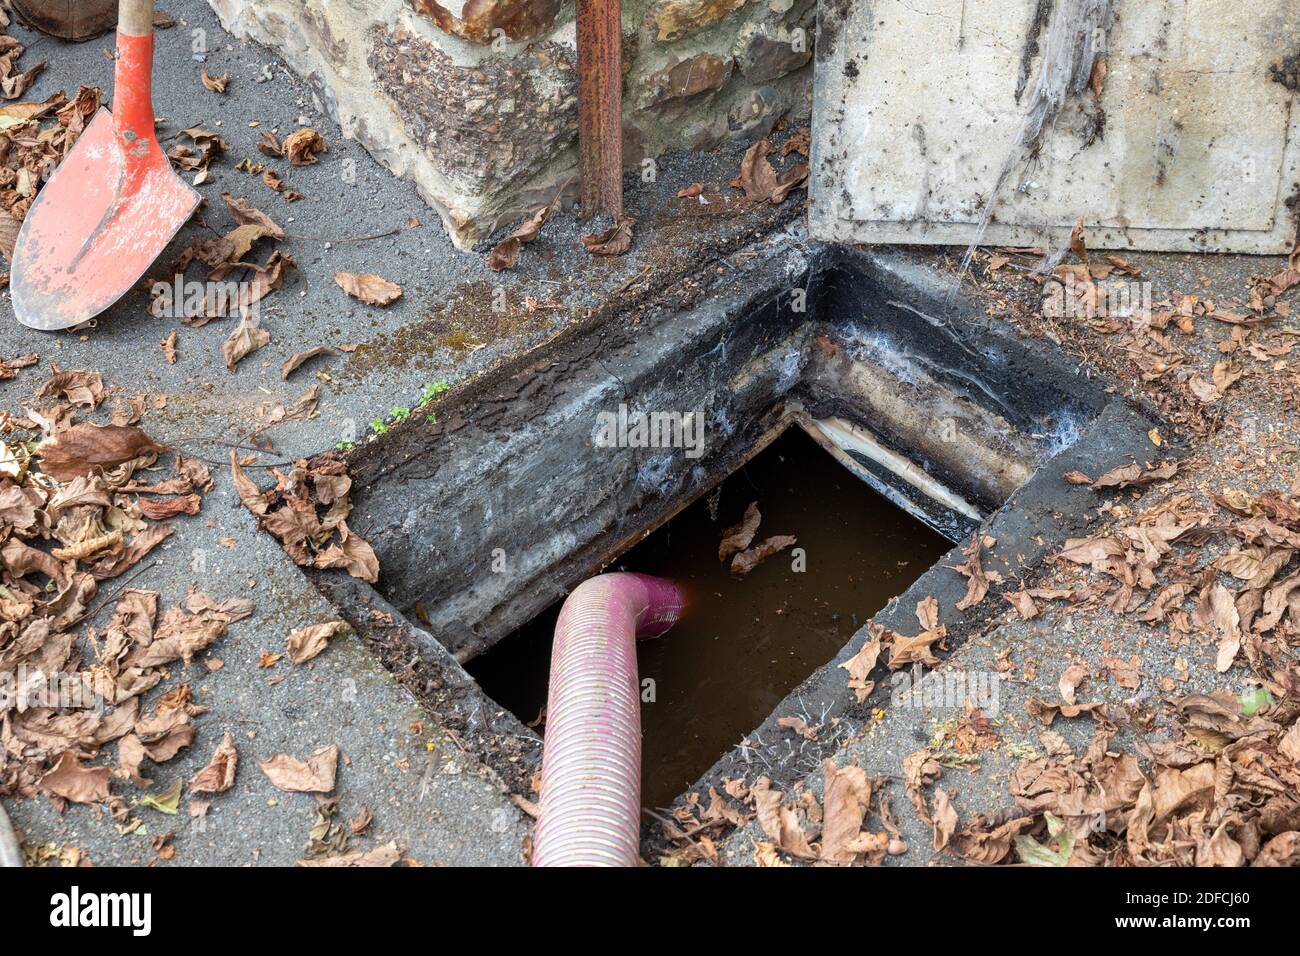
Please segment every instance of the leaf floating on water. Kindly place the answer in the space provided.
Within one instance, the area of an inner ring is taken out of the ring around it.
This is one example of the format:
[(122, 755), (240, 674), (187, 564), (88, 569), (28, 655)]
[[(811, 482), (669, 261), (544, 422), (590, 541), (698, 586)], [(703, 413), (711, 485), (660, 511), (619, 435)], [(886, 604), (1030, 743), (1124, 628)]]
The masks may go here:
[(725, 530), (719, 545), (718, 556), (720, 561), (725, 561), (732, 555), (740, 552), (749, 547), (761, 522), (761, 516), (756, 500), (748, 505), (741, 522)]
[(796, 537), (791, 535), (778, 535), (767, 538), (755, 546), (735, 555), (732, 560), (730, 570), (733, 575), (744, 576), (749, 574), (752, 570), (769, 557), (785, 549), (793, 546), (797, 541)]

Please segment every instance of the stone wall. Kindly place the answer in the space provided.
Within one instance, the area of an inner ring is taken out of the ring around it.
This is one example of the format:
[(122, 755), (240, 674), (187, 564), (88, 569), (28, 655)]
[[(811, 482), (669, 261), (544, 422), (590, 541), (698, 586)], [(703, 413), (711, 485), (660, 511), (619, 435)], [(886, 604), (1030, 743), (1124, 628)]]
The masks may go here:
[[(274, 49), (316, 92), (324, 108), (396, 174), (412, 178), (427, 201), (436, 208), (457, 247), (466, 249), (560, 193), (567, 200), (576, 195), (577, 135), (576, 29), (570, 0), (208, 0), (228, 30)], [(810, 112), (815, 0), (623, 0), (625, 164), (633, 170), (670, 148), (710, 149), (731, 138), (751, 139), (766, 134), (782, 114), (804, 119)]]

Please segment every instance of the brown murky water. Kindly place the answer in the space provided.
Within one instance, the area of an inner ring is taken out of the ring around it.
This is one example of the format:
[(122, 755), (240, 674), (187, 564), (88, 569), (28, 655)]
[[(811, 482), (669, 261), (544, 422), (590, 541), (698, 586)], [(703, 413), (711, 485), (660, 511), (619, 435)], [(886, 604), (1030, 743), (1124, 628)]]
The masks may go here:
[[(663, 638), (641, 643), (638, 655), (641, 679), (653, 679), (655, 701), (642, 704), (644, 805), (665, 807), (770, 713), (786, 694), (839, 650), (855, 630), (945, 553), (950, 543), (859, 481), (798, 429), (791, 429), (722, 484), (715, 521), (707, 500), (698, 501), (619, 559), (609, 570), (631, 570), (671, 578), (687, 593), (684, 618)], [(545, 703), (550, 644), (559, 603), (467, 665), (470, 672), (490, 696), (527, 722), (534, 720)], [(772, 535), (795, 535), (805, 554), (806, 570), (794, 571), (795, 556), (789, 549), (768, 559), (745, 578), (735, 579), (716, 557), (722, 530), (739, 521), (750, 501), (757, 501), (763, 517), (754, 543)]]

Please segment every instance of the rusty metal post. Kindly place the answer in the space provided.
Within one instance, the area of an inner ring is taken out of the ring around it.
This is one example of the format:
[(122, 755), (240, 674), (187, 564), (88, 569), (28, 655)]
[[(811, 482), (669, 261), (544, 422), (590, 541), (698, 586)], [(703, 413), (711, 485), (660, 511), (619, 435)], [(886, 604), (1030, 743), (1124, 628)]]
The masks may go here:
[(581, 179), (581, 215), (584, 220), (602, 210), (617, 218), (622, 215), (622, 111), (621, 0), (577, 0), (577, 19), (580, 175)]

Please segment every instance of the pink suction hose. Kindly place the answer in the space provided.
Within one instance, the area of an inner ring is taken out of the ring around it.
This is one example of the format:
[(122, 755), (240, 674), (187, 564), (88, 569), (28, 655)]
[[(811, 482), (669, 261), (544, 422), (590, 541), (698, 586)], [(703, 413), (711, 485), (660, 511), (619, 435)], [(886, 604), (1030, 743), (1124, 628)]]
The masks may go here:
[(668, 580), (640, 574), (621, 572), (591, 577), (572, 592), (563, 605), (555, 630), (550, 670), (539, 818), (534, 837), (533, 866), (635, 866), (639, 859), (641, 759), (641, 739), (636, 639), (662, 636), (678, 619), (684, 606), (680, 590)]

